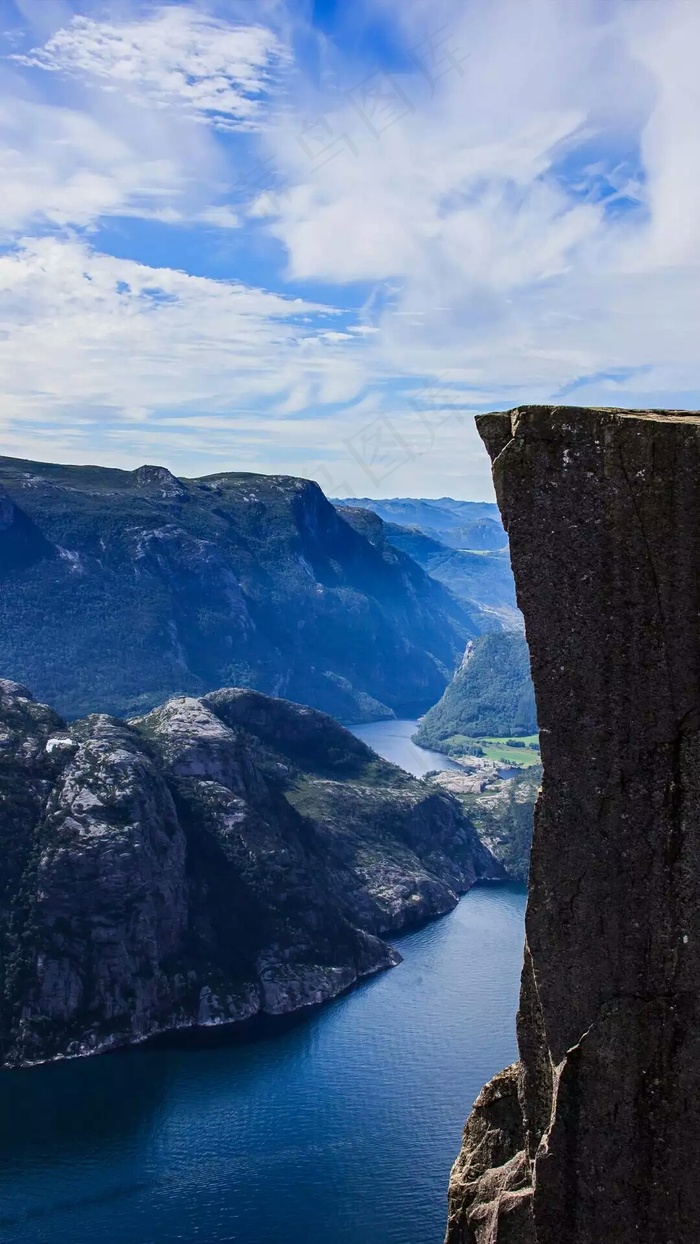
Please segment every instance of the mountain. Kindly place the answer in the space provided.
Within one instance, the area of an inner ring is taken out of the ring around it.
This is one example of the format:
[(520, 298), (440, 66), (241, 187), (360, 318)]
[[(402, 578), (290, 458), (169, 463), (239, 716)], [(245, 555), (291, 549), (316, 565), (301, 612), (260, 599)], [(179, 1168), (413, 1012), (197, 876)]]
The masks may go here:
[(488, 736), (501, 738), (536, 734), (538, 728), (528, 649), (524, 636), (515, 632), (493, 632), (481, 636), (468, 644), (461, 664), (441, 699), (421, 720), (416, 740), (421, 745), (443, 751), (469, 744), (470, 740)]
[(489, 552), (479, 552), (466, 549), (453, 549), (420, 531), (392, 524), (386, 524), (386, 540), (395, 548), (410, 556), (432, 577), (440, 582), (472, 610), (476, 607), (480, 613), (472, 615), (478, 620), (480, 630), (493, 629), (522, 630), (522, 620), (515, 598), (515, 590), (508, 549)]
[(17, 683), (0, 680), (0, 838), (3, 860), (0, 891), (0, 1062), (13, 1065), (94, 1052), (133, 1042), (163, 1030), (244, 1020), (260, 1012), (279, 1014), (331, 998), (361, 978), (400, 961), (381, 936), (451, 909), (478, 878), (501, 879), (505, 873), (479, 839), (457, 801), (384, 761), (330, 717), (308, 708), (243, 689), (221, 690), (202, 697), (179, 697), (128, 723), (100, 713), (69, 725)]
[(471, 611), (405, 555), (388, 544), (378, 548), (342, 519), (315, 483), (288, 477), (225, 473), (195, 480), (177, 479), (163, 468), (146, 466), (132, 472), (92, 467), (70, 467), (1, 458), (0, 463), (0, 668), (72, 717), (98, 709), (129, 716), (175, 693), (200, 694), (223, 684), (249, 686), (311, 704), (348, 721), (422, 712), (441, 696), (467, 639), (478, 632)]
[(350, 499), (334, 503), (350, 522), (352, 510), (373, 512), (384, 521), (386, 542), (412, 558), (432, 577), (444, 585), (465, 604), (480, 631), (496, 629), (522, 630), (522, 619), (517, 606), (506, 536), (496, 506), (489, 503), (462, 502), (444, 498), (439, 501), (408, 499), (381, 501), (369, 499)]
[(484, 550), (501, 550), (507, 547), (507, 538), (496, 503), (459, 501), (451, 498), (431, 499), (401, 498), (382, 500), (366, 498), (348, 498), (333, 502), (340, 506), (368, 509), (379, 515), (385, 522), (411, 528), (432, 536), (448, 547), (459, 549)]
[[(420, 546), (413, 552), (411, 547), (414, 541), (419, 545), (423, 542), (428, 542), (428, 538), (385, 522), (373, 510), (336, 505), (337, 512), (352, 528), (362, 535), (388, 559), (398, 555), (409, 558), (413, 564), (420, 566), (432, 579), (438, 579), (423, 561), (423, 550)], [(487, 585), (483, 592), (472, 595), (459, 592), (451, 584), (443, 583), (453, 596), (458, 597), (473, 634), (500, 627), (502, 623), (502, 615), (508, 615), (508, 605), (496, 609), (485, 602), (484, 595), (490, 600), (499, 595), (496, 587), (492, 592)], [(503, 595), (507, 597), (508, 587), (512, 580), (507, 552), (503, 558), (507, 584)], [(464, 554), (479, 561), (489, 555)], [(444, 549), (448, 557), (460, 557), (459, 553)]]

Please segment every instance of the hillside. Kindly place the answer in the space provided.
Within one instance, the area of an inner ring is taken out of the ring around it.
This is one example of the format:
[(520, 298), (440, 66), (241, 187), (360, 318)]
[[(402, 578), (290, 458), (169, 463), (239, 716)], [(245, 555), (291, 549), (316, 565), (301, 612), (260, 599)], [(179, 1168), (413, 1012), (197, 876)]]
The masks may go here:
[(469, 750), (470, 740), (486, 737), (527, 736), (537, 733), (536, 711), (527, 644), (523, 635), (515, 632), (495, 632), (483, 635), (468, 644), (461, 665), (441, 699), (422, 719), (416, 739), (420, 745), (444, 751)]
[(505, 868), (510, 879), (527, 884), (533, 830), (534, 808), (541, 784), (542, 766), (537, 764), (520, 773), (505, 779), (494, 777), (482, 783), (465, 774), (449, 770), (431, 775), (428, 780), (433, 785), (455, 796), (474, 825), (481, 840)]
[(370, 509), (387, 522), (414, 529), (432, 536), (449, 548), (488, 551), (501, 550), (507, 547), (507, 539), (496, 503), (462, 501), (451, 498), (430, 499), (400, 498), (381, 500), (366, 498), (347, 498), (334, 503), (343, 506)]
[(332, 998), (359, 979), (400, 961), (381, 936), (448, 910), (479, 876), (499, 880), (504, 874), (455, 800), (384, 761), (331, 718), (308, 708), (241, 689), (221, 690), (201, 698), (179, 697), (128, 723), (100, 713), (69, 725), (17, 683), (0, 680), (0, 839), (4, 863), (0, 893), (0, 1061), (12, 1065), (108, 1049), (168, 1029), (243, 1020), (261, 1012), (280, 1014)]
[(480, 552), (467, 549), (455, 549), (418, 530), (401, 527), (393, 523), (386, 525), (386, 539), (395, 548), (410, 556), (433, 578), (439, 581), (470, 608), (478, 607), (482, 615), (477, 615), (481, 630), (492, 629), (522, 629), (522, 620), (516, 603), (514, 582), (507, 548), (501, 550)]
[(198, 479), (177, 479), (161, 467), (144, 467), (132, 472), (92, 467), (70, 467), (1, 458), (0, 473), (0, 669), (72, 717), (97, 709), (123, 715), (142, 711), (174, 693), (200, 694), (223, 684), (248, 686), (319, 707), (349, 721), (422, 712), (441, 696), (467, 639), (478, 632), (472, 613), (406, 555), (387, 544), (377, 547), (342, 519), (315, 483), (283, 476), (224, 474)]
[(522, 619), (517, 606), (506, 536), (496, 506), (489, 503), (462, 502), (444, 498), (439, 501), (412, 499), (380, 501), (369, 499), (352, 499), (335, 504), (351, 523), (353, 513), (372, 512), (384, 521), (384, 541), (414, 559), (432, 578), (440, 582), (464, 603), (471, 613), (479, 631), (498, 629), (522, 629)]

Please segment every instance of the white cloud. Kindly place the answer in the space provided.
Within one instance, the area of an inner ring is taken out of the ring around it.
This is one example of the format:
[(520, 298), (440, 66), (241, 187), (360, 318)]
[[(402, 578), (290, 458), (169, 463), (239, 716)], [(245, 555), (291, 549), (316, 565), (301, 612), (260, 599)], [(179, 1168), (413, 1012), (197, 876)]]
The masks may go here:
[(86, 16), (75, 16), (68, 25), (58, 29), (43, 46), (12, 58), (20, 64), (95, 82), (108, 91), (120, 91), (133, 103), (155, 109), (178, 108), (221, 129), (256, 128), (263, 98), (270, 85), (274, 69), (285, 57), (284, 49), (272, 30), (263, 25), (243, 24), (235, 26), (206, 15), (187, 5), (161, 6), (149, 18), (119, 22), (99, 20)]
[(207, 207), (200, 212), (198, 218), (203, 223), (226, 229), (240, 228), (242, 224), (240, 216), (232, 210), (230, 206), (225, 205)]
[[(274, 0), (246, 7), (227, 0), (228, 22), (207, 16), (196, 5), (168, 5), (119, 22), (84, 17), (63, 25), (23, 66), (38, 87), (62, 85), (69, 107), (14, 98), (0, 114), (2, 201), (0, 229), (91, 227), (118, 213), (192, 227), (187, 255), (237, 257), (254, 272), (257, 255), (279, 292), (294, 282), (317, 295), (300, 303), (232, 281), (218, 282), (111, 258), (76, 242), (31, 239), (1, 262), (1, 413), (8, 445), (30, 444), (42, 422), (75, 462), (84, 455), (133, 464), (148, 455), (185, 471), (193, 453), (198, 462), (323, 473), (328, 491), (487, 493), (487, 466), (465, 412), (569, 394), (575, 402), (700, 404), (700, 259), (700, 95), (694, 82), (700, 6), (686, 2), (507, 0), (366, 0), (403, 26), (405, 49), (423, 58), (416, 71), (374, 76), (375, 65), (349, 66), (327, 40), (315, 67), (290, 68), (271, 24), (290, 38), (299, 7)], [(245, 204), (245, 180), (235, 167), (243, 147), (278, 189)], [(361, 314), (325, 317), (317, 310), (327, 297), (338, 308), (358, 287), (368, 292)], [(407, 450), (384, 438), (395, 427)], [(254, 6), (259, 26), (241, 21)], [(440, 32), (432, 54), (424, 36)]]
[[(432, 58), (423, 65), (441, 73), (429, 90), (426, 72), (376, 77), (385, 101), (358, 87), (327, 96), (323, 126), (337, 140), (333, 158), (312, 163), (296, 138), (300, 119), (270, 137), (289, 179), (289, 192), (277, 200), (267, 222), (288, 253), (289, 272), (297, 278), (332, 283), (374, 281), (378, 292), (368, 311), (377, 334), (373, 358), (377, 374), (409, 377), (447, 373), (453, 383), (478, 388), (490, 406), (517, 400), (552, 400), (564, 387), (586, 382), (588, 394), (604, 395), (613, 382), (620, 401), (658, 383), (666, 392), (683, 387), (698, 400), (700, 368), (693, 345), (700, 329), (700, 152), (696, 137), (700, 123), (700, 95), (696, 89), (695, 54), (700, 38), (700, 8), (683, 2), (596, 5), (584, 0), (562, 7), (545, 0), (464, 6), (446, 3), (431, 21), (421, 3), (392, 3), (383, 6), (408, 24), (407, 46), (417, 47), (422, 32), (442, 26), (439, 64)], [(643, 386), (637, 374), (606, 379), (605, 373), (637, 372), (648, 369)], [(636, 196), (639, 206), (619, 204), (624, 193)]]
[(137, 145), (83, 111), (17, 99), (0, 104), (0, 233), (9, 235), (33, 225), (88, 227), (101, 217), (118, 214), (179, 220), (190, 192), (189, 179), (181, 163), (166, 150), (159, 155), (143, 137)]
[(81, 243), (47, 238), (29, 240), (0, 259), (0, 410), (6, 420), (73, 420), (76, 415), (106, 424), (126, 418), (156, 422), (164, 412), (250, 413), (273, 401), (275, 411), (293, 414), (308, 405), (317, 406), (351, 399), (366, 378), (359, 363), (344, 356), (340, 345), (326, 334), (334, 308), (272, 293), (233, 282), (217, 281), (166, 268), (159, 269), (97, 253)]

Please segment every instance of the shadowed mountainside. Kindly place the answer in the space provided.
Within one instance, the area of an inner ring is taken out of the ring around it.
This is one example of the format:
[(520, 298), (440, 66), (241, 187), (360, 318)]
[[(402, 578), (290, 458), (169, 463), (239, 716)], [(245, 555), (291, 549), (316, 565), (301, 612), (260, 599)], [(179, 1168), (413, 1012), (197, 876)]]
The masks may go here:
[(280, 1014), (332, 998), (360, 979), (400, 961), (381, 936), (450, 910), (478, 878), (503, 879), (504, 871), (481, 842), (457, 801), (389, 764), (332, 719), (312, 709), (247, 690), (225, 689), (200, 698), (178, 697), (130, 723), (100, 713), (69, 725), (17, 683), (0, 680), (0, 841), (3, 863), (0, 897), (0, 1061), (13, 1065), (113, 1048), (168, 1029), (240, 1021), (259, 1013)]
[(507, 547), (507, 539), (497, 505), (491, 502), (468, 502), (445, 497), (437, 499), (399, 498), (380, 500), (365, 498), (351, 498), (335, 501), (338, 505), (372, 510), (388, 524), (393, 524), (425, 533), (450, 548), (489, 551), (501, 550)]
[[(506, 537), (496, 507), (489, 503), (460, 502), (445, 498), (439, 501), (400, 499), (385, 501), (351, 499), (335, 505), (351, 525), (359, 525), (361, 511), (370, 512), (382, 519), (384, 541), (412, 558), (433, 578), (442, 583), (471, 609), (479, 630), (522, 629), (522, 618), (516, 606), (514, 585)], [(357, 524), (353, 519), (353, 509), (358, 515)]]
[(224, 683), (248, 686), (310, 704), (351, 721), (424, 711), (441, 696), (467, 639), (478, 632), (469, 610), (409, 558), (389, 545), (377, 547), (342, 519), (315, 483), (287, 477), (228, 473), (197, 480), (178, 480), (162, 467), (144, 467), (132, 472), (92, 467), (70, 467), (0, 458), (0, 668), (72, 717), (97, 709), (126, 715), (145, 709), (174, 693), (200, 694)]

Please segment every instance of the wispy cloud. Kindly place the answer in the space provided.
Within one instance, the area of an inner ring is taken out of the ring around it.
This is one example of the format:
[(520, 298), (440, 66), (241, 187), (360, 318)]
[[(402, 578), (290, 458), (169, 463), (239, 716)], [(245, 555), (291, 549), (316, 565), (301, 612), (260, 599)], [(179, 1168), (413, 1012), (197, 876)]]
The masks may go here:
[[(525, 400), (700, 405), (700, 147), (700, 95), (695, 84), (700, 8), (686, 0), (572, 0), (566, 5), (518, 0), (357, 0), (349, 17), (354, 39), (335, 44), (332, 29), (312, 29), (305, 0), (225, 0), (144, 8), (135, 0), (107, 20), (86, 0), (79, 13), (17, 51), (0, 114), (1, 227), (9, 249), (0, 264), (1, 415), (9, 444), (31, 443), (42, 418), (55, 445), (69, 444), (71, 456), (159, 457), (184, 470), (188, 457), (242, 458), (249, 466), (317, 473), (329, 491), (447, 491), (486, 492), (488, 469), (471, 430), (471, 412)], [(381, 14), (393, 42), (357, 47), (365, 14)], [(158, 260), (150, 257), (138, 229), (157, 226)]]
[(185, 5), (163, 6), (144, 19), (116, 22), (77, 15), (41, 46), (10, 58), (23, 65), (92, 81), (108, 91), (124, 91), (129, 101), (146, 107), (162, 109), (176, 107), (223, 130), (255, 127), (260, 116), (261, 102), (272, 81), (275, 68), (285, 57), (285, 49), (271, 29), (257, 24), (232, 25)]
[(85, 243), (48, 238), (26, 240), (0, 260), (0, 411), (6, 420), (17, 423), (23, 418), (88, 418), (96, 426), (130, 420), (138, 424), (174, 412), (228, 414), (272, 407), (291, 416), (308, 406), (316, 408), (352, 398), (365, 379), (361, 369), (349, 361), (326, 330), (337, 316), (332, 306), (279, 295), (231, 281), (218, 281), (167, 268), (160, 269), (94, 252)]

